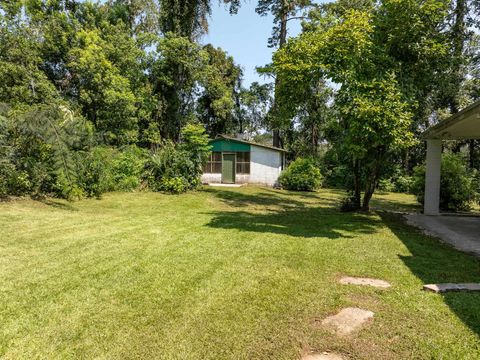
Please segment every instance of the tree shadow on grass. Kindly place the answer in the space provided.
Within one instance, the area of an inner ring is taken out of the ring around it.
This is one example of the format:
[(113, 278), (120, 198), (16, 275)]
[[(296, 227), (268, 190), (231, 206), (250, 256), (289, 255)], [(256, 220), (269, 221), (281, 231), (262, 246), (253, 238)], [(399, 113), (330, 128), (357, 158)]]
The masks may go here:
[(422, 210), (420, 205), (416, 203), (411, 203), (407, 201), (387, 199), (378, 196), (373, 198), (371, 202), (371, 206), (375, 211), (375, 209), (389, 211), (409, 213), (412, 212), (419, 212)]
[(55, 208), (63, 210), (72, 211), (78, 211), (78, 209), (73, 206), (69, 203), (67, 203), (64, 201), (53, 199), (46, 198), (48, 199), (43, 199), (39, 200), (42, 204)]
[(232, 207), (237, 208), (256, 206), (276, 206), (284, 208), (287, 207), (293, 207), (297, 208), (306, 206), (305, 200), (314, 201), (325, 206), (333, 207), (338, 206), (338, 202), (333, 198), (323, 197), (319, 194), (313, 192), (309, 193), (303, 192), (287, 192), (270, 189), (262, 189), (262, 191), (251, 194), (243, 192), (240, 192), (208, 188), (203, 190), (203, 191), (211, 194), (220, 199), (226, 204)]
[[(382, 220), (390, 229), (404, 244), (409, 249), (411, 256), (399, 256), (408, 267), (424, 284), (433, 283), (443, 283), (480, 282), (480, 260), (472, 255), (463, 253), (441, 242), (437, 239), (423, 234), (418, 230), (408, 225), (400, 216), (389, 213), (381, 213)], [(442, 296), (444, 301), (457, 316), (476, 334), (480, 335), (480, 293), (449, 292), (437, 296)]]
[[(337, 210), (337, 203), (332, 199), (322, 200), (317, 206), (296, 200), (294, 196), (283, 193), (273, 193), (265, 192), (250, 194), (235, 192), (214, 190), (210, 192), (233, 209), (243, 209), (233, 211), (229, 210), (209, 212), (213, 217), (207, 225), (208, 227), (226, 229), (234, 229), (247, 232), (256, 232), (277, 234), (300, 237), (352, 238), (358, 233), (366, 234), (374, 234), (381, 226), (381, 221), (369, 215), (350, 213), (342, 213)], [(262, 211), (255, 211), (255, 206), (262, 206)]]
[(278, 193), (271, 193), (265, 189), (262, 192), (253, 194), (224, 190), (212, 189), (210, 188), (203, 191), (207, 192), (220, 199), (226, 204), (231, 207), (238, 208), (257, 206), (265, 206), (294, 207), (303, 207), (306, 205), (302, 202), (289, 197), (282, 196)]

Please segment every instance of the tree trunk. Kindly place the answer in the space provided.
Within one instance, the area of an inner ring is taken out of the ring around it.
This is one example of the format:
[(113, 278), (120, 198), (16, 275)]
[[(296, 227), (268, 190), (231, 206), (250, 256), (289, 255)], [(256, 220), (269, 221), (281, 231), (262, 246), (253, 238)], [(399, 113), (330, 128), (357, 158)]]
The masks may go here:
[[(282, 5), (282, 12), (280, 22), (279, 48), (282, 48), (286, 42), (287, 34), (287, 27), (288, 5), (288, 0), (283, 0)], [(282, 142), (281, 142), (279, 125), (274, 118), (273, 135), (273, 146), (278, 147), (282, 147)], [(275, 80), (275, 88), (274, 95), (275, 97), (273, 102), (274, 104), (274, 110), (276, 107), (276, 100), (277, 96), (276, 95), (280, 80), (277, 77)], [(274, 117), (276, 117), (275, 110), (273, 113)]]
[(459, 111), (459, 106), (458, 95), (464, 76), (462, 67), (464, 60), (463, 61), (464, 45), (467, 37), (465, 21), (467, 11), (466, 4), (466, 0), (456, 0), (456, 4), (454, 12), (455, 16), (455, 21), (452, 27), (453, 47), (454, 62), (453, 69), (453, 76), (452, 78), (453, 84), (449, 100), (450, 110), (453, 115)]
[(369, 211), (369, 204), (374, 192), (377, 185), (377, 182), (379, 178), (380, 171), (380, 167), (383, 162), (384, 155), (380, 155), (380, 157), (375, 161), (368, 178), (365, 189), (361, 210), (364, 211)]
[(361, 183), (359, 167), (359, 160), (357, 159), (355, 160), (354, 161), (354, 190), (353, 203), (355, 210), (356, 210), (360, 209), (361, 201)]
[(475, 149), (476, 145), (475, 140), (471, 139), (470, 141), (469, 139), (469, 165), (470, 169), (473, 169), (475, 166)]

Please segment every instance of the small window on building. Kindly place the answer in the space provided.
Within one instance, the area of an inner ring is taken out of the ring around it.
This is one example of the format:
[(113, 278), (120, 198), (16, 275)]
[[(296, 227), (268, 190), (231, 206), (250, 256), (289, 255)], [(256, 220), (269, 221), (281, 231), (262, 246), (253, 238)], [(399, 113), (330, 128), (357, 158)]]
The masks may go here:
[(221, 152), (212, 152), (207, 162), (204, 167), (204, 173), (220, 174), (222, 169), (222, 159)]
[(250, 174), (250, 152), (237, 152), (236, 155), (236, 173), (239, 174)]

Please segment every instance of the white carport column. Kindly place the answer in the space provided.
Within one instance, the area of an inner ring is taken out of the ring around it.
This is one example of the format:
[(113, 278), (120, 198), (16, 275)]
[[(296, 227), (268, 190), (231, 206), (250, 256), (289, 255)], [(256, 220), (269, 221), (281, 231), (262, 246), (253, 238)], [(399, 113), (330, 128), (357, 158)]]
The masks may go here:
[(429, 215), (439, 215), (440, 186), (441, 166), (441, 159), (442, 141), (435, 139), (428, 139), (427, 142), (426, 170), (425, 187), (424, 214)]

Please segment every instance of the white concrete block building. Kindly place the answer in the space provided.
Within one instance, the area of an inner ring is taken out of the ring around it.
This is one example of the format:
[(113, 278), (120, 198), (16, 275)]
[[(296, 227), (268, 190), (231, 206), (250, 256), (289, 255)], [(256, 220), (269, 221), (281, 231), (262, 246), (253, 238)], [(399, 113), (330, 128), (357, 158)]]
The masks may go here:
[(273, 186), (277, 184), (279, 176), (285, 165), (285, 150), (271, 146), (258, 144), (251, 142), (222, 135), (211, 141), (212, 148), (212, 152), (209, 160), (204, 168), (204, 172), (202, 178), (202, 183), (214, 183), (237, 184), (247, 183), (258, 184)]

